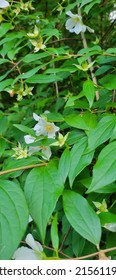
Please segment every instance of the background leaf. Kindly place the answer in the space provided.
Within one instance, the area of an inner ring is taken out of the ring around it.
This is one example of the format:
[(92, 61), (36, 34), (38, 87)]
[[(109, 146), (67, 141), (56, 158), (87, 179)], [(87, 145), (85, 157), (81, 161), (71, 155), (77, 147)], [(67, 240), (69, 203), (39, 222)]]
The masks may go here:
[(39, 230), (42, 239), (44, 242), (46, 231), (46, 227), (50, 217), (55, 208), (57, 200), (62, 193), (63, 189), (63, 184), (59, 173), (53, 162), (52, 162), (45, 167), (36, 168), (31, 171), (27, 177), (25, 185), (25, 193), (26, 197), (29, 207), (30, 213), (36, 224)]
[(105, 146), (107, 147), (103, 148), (98, 157), (98, 159), (93, 169), (93, 176), (91, 184), (87, 192), (87, 193), (94, 192), (98, 192), (99, 194), (99, 191), (104, 193), (104, 187), (110, 184), (116, 180), (116, 157), (114, 156), (116, 151), (116, 141), (115, 141)]
[(96, 245), (98, 245), (100, 241), (101, 236), (101, 232), (100, 221), (98, 216), (94, 211), (85, 198), (83, 197), (79, 194), (68, 190), (69, 191), (65, 191), (63, 195), (63, 205), (64, 211), (68, 220), (73, 228), (82, 236), (86, 239), (90, 241), (92, 243)]
[(12, 256), (14, 252), (17, 248), (25, 232), (28, 222), (28, 210), (26, 201), (24, 195), (22, 191), (16, 183), (10, 181), (0, 180), (0, 259), (3, 260), (7, 259), (5, 260), (11, 259)]

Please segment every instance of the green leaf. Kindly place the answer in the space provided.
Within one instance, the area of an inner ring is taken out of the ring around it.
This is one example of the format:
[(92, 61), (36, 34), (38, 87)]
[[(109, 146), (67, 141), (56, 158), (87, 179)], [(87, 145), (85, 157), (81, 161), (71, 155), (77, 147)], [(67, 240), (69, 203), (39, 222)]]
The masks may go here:
[(86, 165), (85, 162), (83, 162), (81, 158), (84, 153), (85, 149), (87, 145), (87, 137), (82, 137), (82, 138), (78, 140), (78, 141), (73, 147), (70, 154), (70, 166), (69, 173), (68, 177), (69, 176), (70, 185), (71, 187), (76, 177), (82, 170)]
[(98, 157), (98, 159), (93, 169), (93, 176), (91, 184), (87, 192), (87, 193), (94, 192), (103, 192), (104, 194), (104, 187), (107, 188), (107, 185), (109, 189), (109, 184), (110, 184), (116, 180), (116, 159), (115, 155), (116, 149), (116, 141), (109, 143), (105, 148), (103, 148)]
[(64, 184), (65, 182), (70, 169), (70, 152), (68, 148), (66, 148), (62, 154), (59, 162), (59, 172), (61, 175), (63, 179)]
[(83, 0), (80, 7), (82, 8), (83, 6), (93, 1), (91, 0)]
[(81, 155), (80, 153), (79, 155), (80, 151), (81, 150), (76, 149), (75, 154), (74, 151), (76, 147), (75, 148), (74, 146), (76, 146), (76, 144), (73, 146), (74, 149), (72, 149), (71, 158), (71, 163), (70, 161), (71, 166), (69, 174), (70, 187), (71, 185), (72, 187), (74, 180), (78, 174), (80, 174), (81, 171), (87, 166), (91, 163), (94, 153), (94, 151), (87, 153), (86, 154), (86, 149), (83, 150)]
[(89, 103), (90, 109), (92, 107), (94, 99), (95, 93), (94, 86), (93, 82), (89, 79), (90, 80), (85, 81), (83, 85), (83, 88), (84, 94), (86, 97)]
[(102, 226), (104, 226), (106, 224), (112, 223), (116, 223), (116, 215), (110, 212), (103, 212), (99, 214), (99, 216)]
[(108, 116), (104, 116), (97, 125), (97, 126), (90, 131), (88, 135), (88, 150), (90, 150), (94, 149), (106, 141), (111, 137), (111, 133), (113, 132), (114, 128), (116, 125), (116, 116), (114, 115), (110, 115)]
[(110, 90), (116, 89), (116, 76), (113, 74), (107, 74), (109, 75), (105, 75), (102, 79), (99, 80), (100, 84), (101, 84), (106, 88)]
[(53, 247), (57, 252), (58, 250), (59, 244), (58, 229), (57, 213), (56, 213), (53, 218), (51, 226), (51, 239)]
[(12, 79), (7, 79), (1, 82), (0, 83), (0, 91), (3, 91), (6, 87), (10, 85), (11, 86), (14, 80)]
[(34, 130), (24, 125), (16, 124), (14, 124), (12, 125), (21, 131), (25, 133), (28, 133), (30, 135), (35, 136), (35, 134)]
[(79, 194), (68, 190), (69, 191), (65, 191), (63, 195), (63, 205), (66, 216), (71, 225), (75, 230), (77, 232), (83, 237), (92, 243), (96, 245), (98, 245), (100, 241), (101, 235), (101, 230), (100, 221), (98, 216), (94, 211), (85, 198), (83, 197)]
[(6, 132), (8, 128), (8, 120), (6, 116), (2, 115), (0, 117), (0, 135), (4, 135)]
[(84, 248), (85, 243), (85, 239), (79, 234), (75, 231), (73, 229), (72, 238), (72, 248), (75, 255), (77, 257), (81, 256), (82, 252)]
[(2, 138), (0, 138), (0, 157), (3, 155), (6, 147), (6, 141)]
[(40, 65), (40, 59), (43, 58), (50, 56), (52, 55), (48, 53), (45, 53), (41, 52), (43, 53), (33, 54), (27, 54), (25, 57), (24, 55), (23, 62), (28, 63), (38, 61)]
[(96, 126), (97, 120), (96, 116), (93, 114), (87, 111), (85, 112), (84, 113), (79, 115), (77, 114), (71, 114), (65, 117), (65, 120), (67, 124), (73, 127), (84, 130), (89, 130), (94, 127)]
[(9, 30), (11, 29), (12, 25), (11, 23), (2, 23), (0, 26), (0, 38), (5, 35), (8, 31)]
[(26, 201), (24, 195), (22, 191), (16, 183), (10, 181), (4, 180), (0, 180), (0, 259), (3, 260), (7, 259), (5, 260), (11, 259), (15, 250), (16, 250), (25, 232), (28, 222), (28, 210)]
[(27, 83), (36, 83), (40, 84), (51, 83), (56, 81), (63, 80), (58, 76), (53, 74), (49, 75), (41, 74), (37, 74), (27, 79), (26, 80)]
[(34, 220), (39, 230), (42, 239), (44, 242), (46, 231), (46, 227), (50, 217), (55, 208), (57, 200), (62, 193), (63, 189), (63, 185), (62, 180), (58, 171), (54, 164), (54, 162), (52, 162), (47, 166), (33, 169), (29, 174), (27, 177), (25, 185), (25, 193), (28, 204), (29, 205), (30, 213)]

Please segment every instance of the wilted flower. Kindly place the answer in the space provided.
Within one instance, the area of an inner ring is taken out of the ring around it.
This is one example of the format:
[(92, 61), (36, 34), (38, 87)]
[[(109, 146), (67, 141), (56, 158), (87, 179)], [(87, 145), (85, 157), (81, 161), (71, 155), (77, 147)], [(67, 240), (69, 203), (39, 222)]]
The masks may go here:
[(12, 259), (19, 260), (41, 260), (45, 258), (45, 254), (43, 253), (43, 249), (40, 243), (34, 240), (33, 236), (31, 235), (33, 234), (29, 234), (27, 235), (25, 240), (27, 244), (30, 248), (26, 247), (23, 246), (17, 249), (14, 254), (12, 258)]
[(93, 202), (93, 203), (98, 210), (96, 213), (98, 214), (102, 212), (108, 212), (106, 200), (105, 202), (105, 199), (103, 199), (102, 203), (98, 202)]
[(82, 19), (82, 17), (81, 16), (77, 14), (74, 14), (70, 11), (69, 10), (66, 14), (70, 16), (70, 20), (69, 18), (66, 22), (66, 29), (70, 31), (72, 33), (80, 34), (78, 33), (83, 32), (87, 31), (86, 30), (86, 28), (89, 32), (93, 33), (94, 31), (94, 30), (87, 26), (83, 24)]
[(38, 122), (34, 127), (35, 133), (36, 131), (36, 136), (41, 136), (39, 135), (47, 136), (49, 138), (55, 138), (55, 135), (58, 130), (59, 132), (59, 127), (55, 126), (56, 125), (52, 122), (48, 122), (44, 117), (45, 116), (41, 117), (39, 116), (34, 113), (33, 115), (35, 120), (39, 121)]
[(15, 153), (11, 156), (14, 157), (17, 159), (27, 158), (28, 155), (27, 148), (23, 149), (20, 143), (18, 143), (18, 147), (12, 149)]
[(20, 7), (21, 9), (27, 11), (36, 9), (31, 5), (33, 4), (29, 1), (25, 3), (24, 4), (21, 0)]
[(38, 37), (40, 38), (36, 41), (37, 40), (30, 40), (31, 44), (35, 47), (34, 50), (34, 52), (37, 52), (41, 49), (43, 49), (47, 47), (43, 44), (43, 40), (42, 37)]
[(89, 64), (85, 61), (85, 63), (84, 61), (81, 65), (73, 64), (75, 66), (80, 70), (84, 71), (88, 71), (88, 69), (90, 69), (93, 65), (95, 62), (96, 61), (94, 61)]
[(38, 36), (39, 32), (39, 30), (35, 24), (34, 31), (33, 33), (27, 33), (27, 36), (30, 38), (36, 38)]
[(0, 8), (3, 8), (1, 9), (6, 8), (10, 5), (9, 4), (6, 0), (1, 0), (0, 3)]
[(58, 141), (52, 143), (51, 146), (57, 146), (62, 147), (65, 143), (65, 142), (67, 139), (69, 133), (68, 133), (64, 136), (60, 133), (58, 133)]

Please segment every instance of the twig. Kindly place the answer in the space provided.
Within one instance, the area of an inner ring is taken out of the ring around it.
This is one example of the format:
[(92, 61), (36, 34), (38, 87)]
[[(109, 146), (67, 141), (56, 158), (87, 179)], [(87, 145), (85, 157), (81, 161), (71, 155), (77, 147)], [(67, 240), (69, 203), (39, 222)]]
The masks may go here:
[(65, 241), (71, 229), (71, 228), (70, 226), (64, 237), (60, 247), (58, 251), (60, 253), (63, 247)]
[[(73, 258), (76, 259), (80, 260), (89, 258), (95, 256), (99, 255), (99, 251), (98, 252), (87, 255), (81, 257)], [(116, 247), (111, 247), (113, 248), (109, 248), (104, 250), (100, 250), (101, 252), (105, 253), (110, 252), (116, 250)]]
[[(90, 68), (91, 77), (93, 81), (93, 82), (97, 87), (97, 80), (95, 76), (94, 75), (94, 68), (92, 65)], [(81, 36), (84, 48), (88, 48), (88, 47), (85, 35), (83, 32), (81, 32)], [(97, 91), (95, 92), (96, 96), (96, 100), (99, 100), (99, 92)], [(81, 10), (78, 4), (78, 13), (81, 17)], [(89, 56), (88, 61), (89, 64), (92, 63), (91, 56), (90, 58)]]
[(23, 170), (34, 168), (43, 166), (47, 166), (47, 163), (41, 163), (39, 164), (34, 164), (26, 166), (23, 166), (16, 168), (11, 169), (2, 171), (1, 170), (0, 175), (8, 174), (9, 173), (18, 171)]

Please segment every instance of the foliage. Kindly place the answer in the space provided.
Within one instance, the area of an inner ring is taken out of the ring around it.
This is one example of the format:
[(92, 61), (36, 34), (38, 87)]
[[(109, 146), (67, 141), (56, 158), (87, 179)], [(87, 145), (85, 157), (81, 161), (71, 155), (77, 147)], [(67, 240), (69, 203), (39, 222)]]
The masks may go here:
[[(0, 9), (0, 107), (0, 164), (1, 168), (0, 189), (0, 259), (12, 259), (16, 250), (25, 239), (27, 234), (31, 234), (44, 247), (43, 259), (72, 258), (77, 258), (116, 246), (115, 242), (116, 234), (116, 172), (116, 159), (115, 155), (116, 147), (116, 119), (115, 112), (116, 108), (115, 93), (116, 88), (115, 69), (116, 54), (114, 30), (114, 20), (111, 15), (114, 10), (114, 1), (91, 0), (87, 1), (78, 0), (48, 1), (10, 1), (8, 6)], [(116, 259), (116, 250), (109, 253), (112, 259)], [(81, 27), (79, 32), (78, 21)], [(71, 9), (72, 14), (68, 13)]]

